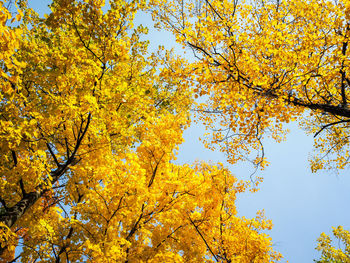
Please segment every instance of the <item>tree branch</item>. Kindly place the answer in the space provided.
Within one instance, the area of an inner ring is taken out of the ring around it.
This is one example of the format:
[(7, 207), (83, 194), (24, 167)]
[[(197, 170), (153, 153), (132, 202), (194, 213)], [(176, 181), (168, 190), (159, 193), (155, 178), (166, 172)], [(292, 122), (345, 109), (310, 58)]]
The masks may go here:
[(350, 122), (350, 120), (340, 120), (342, 121), (333, 122), (323, 126), (321, 128), (316, 134), (315, 132), (314, 138), (318, 136), (323, 130), (331, 126), (342, 123)]
[(200, 236), (201, 238), (204, 242), (206, 246), (216, 261), (216, 262), (220, 262), (219, 261), (217, 257), (212, 250), (206, 240), (202, 234), (199, 230), (198, 227), (190, 217), (189, 215), (189, 218), (188, 216), (189, 220), (194, 227), (196, 231)]
[[(37, 200), (41, 198), (43, 194), (50, 190), (45, 187), (48, 184), (53, 184), (58, 181), (61, 176), (68, 170), (70, 165), (75, 165), (77, 162), (75, 156), (88, 129), (90, 122), (91, 118), (91, 114), (89, 112), (85, 127), (79, 136), (78, 136), (76, 145), (72, 153), (65, 163), (64, 165), (60, 165), (53, 171), (51, 173), (52, 180), (49, 183), (48, 179), (43, 183), (37, 186), (34, 192), (24, 193), (20, 201), (13, 206), (9, 208), (7, 208), (5, 213), (0, 214), (0, 222), (3, 222), (7, 226), (11, 228), (17, 221), (17, 220), (21, 218), (27, 210), (35, 204)], [(0, 257), (5, 250), (4, 248), (0, 248)]]

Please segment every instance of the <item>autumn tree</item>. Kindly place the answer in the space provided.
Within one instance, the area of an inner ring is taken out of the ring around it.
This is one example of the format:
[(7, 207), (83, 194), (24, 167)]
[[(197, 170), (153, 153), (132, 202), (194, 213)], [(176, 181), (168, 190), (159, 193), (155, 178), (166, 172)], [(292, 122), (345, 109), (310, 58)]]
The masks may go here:
[[(179, 165), (174, 163), (178, 146), (183, 141), (182, 132), (190, 123), (192, 96), (187, 62), (166, 51), (150, 54), (147, 50), (148, 42), (140, 39), (147, 29), (142, 26), (133, 29), (133, 20), (137, 11), (145, 7), (146, 1), (109, 1), (109, 6), (104, 7), (104, 1), (54, 0), (50, 6), (52, 12), (42, 18), (23, 1), (18, 1), (18, 9), (13, 5), (12, 15), (2, 1), (0, 7), (1, 64), (0, 71), (1, 98), (0, 107), (0, 258), (5, 262), (20, 260), (24, 262), (253, 262), (276, 262), (282, 255), (273, 251), (271, 240), (262, 230), (270, 229), (272, 225), (260, 211), (253, 220), (237, 216), (235, 196), (249, 187), (248, 183), (239, 181), (221, 164), (198, 163), (191, 165)], [(14, 16), (18, 26), (10, 23)]]
[[(264, 167), (267, 161), (264, 157), (263, 139), (267, 137), (273, 138), (278, 142), (284, 139), (286, 133), (283, 124), (296, 120), (307, 133), (314, 135), (315, 154), (310, 161), (312, 172), (322, 169), (342, 169), (349, 165), (350, 107), (350, 70), (349, 49), (350, 27), (350, 2), (346, 0), (342, 1), (314, 0), (254, 0), (250, 1), (228, 0), (198, 0), (194, 1), (180, 0), (153, 0), (151, 11), (160, 26), (172, 31), (180, 44), (194, 52), (195, 60), (190, 66), (193, 78), (196, 84), (195, 97), (201, 97), (202, 103), (197, 106), (198, 117), (213, 131), (205, 140), (206, 147), (217, 148), (226, 153), (231, 164), (248, 157), (257, 167)], [(324, 234), (320, 237), (318, 249), (323, 254), (319, 262), (349, 262), (349, 232), (340, 228), (335, 229), (333, 234), (345, 244), (344, 250), (334, 248), (331, 244), (330, 238)]]
[[(322, 233), (318, 240), (318, 245), (316, 249), (321, 252), (321, 258), (314, 262), (321, 263), (333, 263), (350, 262), (350, 232), (344, 229), (340, 226), (336, 227), (338, 228), (333, 228), (332, 234), (335, 238), (335, 240), (329, 236), (324, 233)], [(337, 243), (338, 247), (335, 247)]]
[[(207, 126), (213, 129), (212, 136), (208, 136), (205, 141), (208, 147), (218, 147), (228, 154), (228, 158), (232, 163), (245, 158), (251, 158), (254, 164), (263, 167), (266, 163), (263, 153), (262, 140), (269, 136), (279, 142), (286, 135), (282, 124), (297, 120), (303, 129), (315, 136), (315, 155), (311, 162), (312, 171), (331, 168), (343, 169), (349, 162), (349, 128), (350, 114), (349, 103), (350, 71), (349, 64), (350, 6), (349, 1), (283, 0), (270, 1), (260, 0), (247, 1), (231, 0), (200, 0), (196, 1), (174, 0), (163, 1), (153, 0), (152, 14), (161, 25), (175, 34), (179, 43), (193, 51), (196, 61), (191, 65), (193, 77), (197, 85), (195, 90), (196, 96), (201, 96), (205, 101), (197, 107), (200, 117)], [(253, 150), (257, 154), (250, 155)]]

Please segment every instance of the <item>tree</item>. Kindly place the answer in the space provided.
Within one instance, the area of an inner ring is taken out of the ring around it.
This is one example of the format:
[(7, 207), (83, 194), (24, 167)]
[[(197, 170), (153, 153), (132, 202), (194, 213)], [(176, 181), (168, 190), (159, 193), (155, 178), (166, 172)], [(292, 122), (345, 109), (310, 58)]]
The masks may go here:
[(323, 232), (318, 240), (318, 245), (316, 249), (322, 252), (321, 259), (315, 262), (324, 263), (349, 262), (350, 258), (350, 235), (349, 231), (345, 230), (340, 226), (336, 227), (338, 228), (333, 228), (333, 234), (336, 239), (340, 242), (344, 248), (337, 248), (331, 245), (332, 241), (330, 237)]
[[(193, 79), (196, 83), (195, 96), (200, 97), (203, 102), (198, 107), (198, 115), (213, 132), (204, 140), (208, 148), (219, 147), (221, 151), (226, 152), (230, 162), (234, 163), (239, 160), (249, 158), (258, 167), (263, 167), (267, 162), (264, 157), (263, 139), (270, 136), (278, 142), (286, 137), (283, 124), (297, 119), (300, 126), (315, 137), (315, 156), (310, 160), (313, 173), (320, 169), (342, 169), (349, 165), (350, 79), (349, 48), (350, 26), (350, 1), (282, 0), (271, 1), (259, 0), (247, 1), (211, 0), (195, 1), (173, 0), (163, 1), (153, 0), (152, 15), (160, 24), (175, 34), (179, 43), (193, 51), (195, 59), (191, 66)], [(322, 252), (322, 262), (348, 262), (348, 231), (336, 230), (335, 236), (343, 240), (347, 248), (343, 251), (334, 250), (327, 237), (322, 235), (318, 249)], [(252, 149), (257, 152), (251, 155)]]
[(247, 2), (220, 0), (189, 1), (179, 0), (160, 1), (154, 0), (153, 15), (163, 26), (174, 33), (181, 44), (192, 49), (197, 60), (191, 66), (197, 86), (195, 90), (197, 96), (201, 96), (207, 100), (198, 107), (200, 117), (207, 126), (213, 129), (212, 136), (205, 139), (208, 147), (218, 146), (223, 151), (227, 152), (229, 161), (233, 163), (248, 156), (253, 149), (258, 153), (251, 157), (255, 165), (263, 167), (266, 163), (263, 152), (262, 139), (269, 135), (277, 141), (284, 139), (285, 133), (283, 124), (295, 120), (309, 133), (314, 134), (316, 154), (311, 161), (311, 171), (330, 168), (342, 169), (349, 164), (349, 89), (350, 85), (349, 68), (349, 41), (350, 31), (349, 14), (350, 6), (348, 1), (284, 0), (269, 1), (259, 0)]
[(0, 186), (0, 257), (5, 262), (13, 262), (20, 258), (24, 262), (146, 262), (276, 262), (282, 256), (273, 250), (270, 238), (260, 230), (270, 229), (272, 225), (260, 211), (253, 220), (237, 216), (235, 205), (236, 193), (244, 192), (249, 183), (238, 181), (222, 164), (212, 165), (200, 163), (191, 165), (175, 165), (177, 147), (183, 141), (182, 132), (190, 123), (189, 110), (193, 101), (185, 61), (161, 50), (156, 54), (147, 54), (147, 41), (142, 41), (140, 36), (148, 30), (142, 26), (132, 29), (132, 22), (136, 12), (145, 6), (146, 1), (109, 1), (110, 7), (103, 10), (104, 1), (55, 0), (50, 6), (51, 13), (42, 18), (23, 1), (18, 2), (18, 27), (8, 24), (12, 14), (0, 2), (1, 41), (0, 164), (1, 175)]

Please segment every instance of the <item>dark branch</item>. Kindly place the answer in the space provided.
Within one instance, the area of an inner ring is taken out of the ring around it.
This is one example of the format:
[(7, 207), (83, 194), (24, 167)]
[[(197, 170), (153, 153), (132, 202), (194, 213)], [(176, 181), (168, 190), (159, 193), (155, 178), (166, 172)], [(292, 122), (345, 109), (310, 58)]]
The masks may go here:
[(350, 120), (340, 120), (342, 121), (333, 122), (323, 126), (321, 128), (317, 133), (315, 133), (314, 137), (316, 137), (325, 129), (331, 126), (336, 125), (342, 123), (350, 122)]
[(11, 150), (13, 151), (11, 151), (14, 163), (15, 168), (16, 167), (18, 163), (17, 157), (15, 151)]
[(60, 166), (60, 164), (57, 159), (52, 149), (50, 144), (47, 142), (46, 144), (49, 151), (55, 162), (57, 166)]
[(190, 217), (189, 215), (189, 220), (194, 227), (196, 231), (200, 236), (201, 238), (204, 242), (206, 246), (216, 261), (216, 262), (220, 262), (219, 261), (217, 257), (209, 245), (204, 237), (201, 232), (200, 232), (198, 227)]

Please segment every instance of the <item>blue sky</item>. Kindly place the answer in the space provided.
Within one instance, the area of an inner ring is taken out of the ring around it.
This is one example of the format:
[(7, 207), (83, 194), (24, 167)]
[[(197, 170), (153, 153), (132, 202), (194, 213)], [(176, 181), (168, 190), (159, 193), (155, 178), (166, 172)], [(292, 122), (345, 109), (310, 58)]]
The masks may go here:
[[(337, 174), (333, 172), (321, 172), (313, 175), (309, 167), (308, 158), (312, 152), (313, 136), (307, 136), (294, 122), (286, 126), (291, 130), (286, 141), (278, 144), (271, 140), (265, 140), (264, 144), (266, 155), (270, 164), (264, 171), (257, 173), (265, 178), (260, 187), (260, 191), (253, 194), (248, 192), (237, 197), (237, 209), (240, 216), (254, 217), (257, 210), (265, 209), (265, 215), (274, 222), (274, 229), (268, 232), (272, 238), (274, 245), (274, 249), (280, 252), (285, 256), (282, 262), (301, 263), (311, 262), (319, 257), (319, 253), (315, 250), (317, 237), (323, 232), (330, 233), (332, 226), (343, 225), (346, 229), (350, 229), (350, 213), (348, 207), (350, 196), (349, 186), (350, 182), (349, 170), (342, 171)], [(199, 125), (192, 125), (184, 134), (185, 142), (180, 148), (178, 163), (192, 163), (197, 160), (211, 161), (215, 162), (220, 161), (224, 163), (226, 158), (223, 153), (210, 151), (201, 144), (198, 138), (205, 132), (203, 127)], [(149, 27), (150, 31), (148, 37), (151, 43), (150, 50), (155, 50), (157, 45), (163, 45), (167, 48), (176, 47), (175, 39), (167, 32), (160, 32), (153, 29), (151, 19), (149, 15), (139, 14), (136, 19), (135, 24), (142, 24)], [(239, 178), (248, 180), (252, 169), (250, 165), (242, 163), (231, 165), (226, 163), (234, 174)], [(29, 5), (40, 13), (47, 12), (46, 6), (49, 1), (31, 0)], [(187, 56), (191, 57), (191, 51), (187, 50)], [(177, 47), (176, 52), (182, 52), (181, 48)]]

